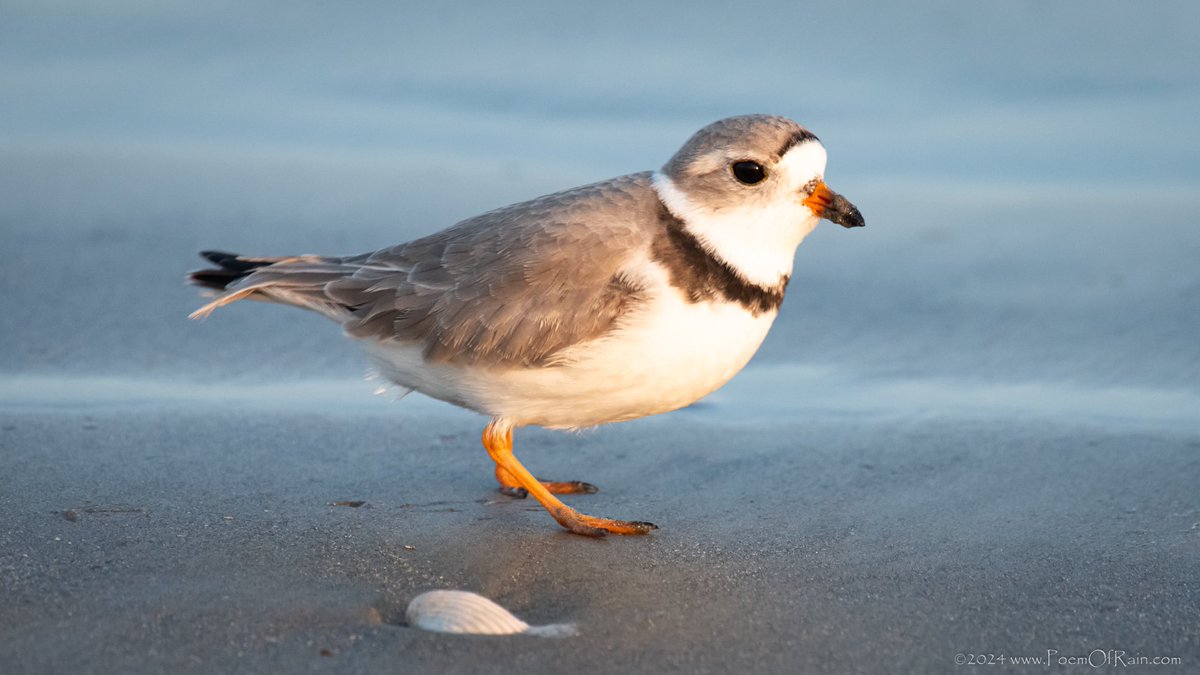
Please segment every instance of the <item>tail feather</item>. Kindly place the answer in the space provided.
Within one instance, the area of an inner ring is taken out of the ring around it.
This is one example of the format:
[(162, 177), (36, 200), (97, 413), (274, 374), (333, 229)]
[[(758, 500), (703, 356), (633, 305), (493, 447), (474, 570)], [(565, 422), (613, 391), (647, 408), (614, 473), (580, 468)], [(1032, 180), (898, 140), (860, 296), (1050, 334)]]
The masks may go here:
[(190, 272), (188, 277), (192, 284), (218, 292), (213, 300), (190, 315), (192, 319), (205, 317), (217, 308), (245, 298), (258, 299), (294, 305), (320, 312), (332, 317), (345, 310), (344, 306), (330, 300), (323, 291), (328, 282), (353, 272), (358, 267), (343, 265), (339, 259), (313, 256), (267, 257), (249, 257), (221, 251), (202, 251), (200, 255), (217, 267)]
[(195, 285), (216, 290), (224, 291), (231, 284), (249, 275), (256, 269), (282, 261), (285, 258), (250, 258), (227, 252), (206, 250), (199, 252), (201, 256), (219, 267), (192, 271), (189, 275), (189, 280)]

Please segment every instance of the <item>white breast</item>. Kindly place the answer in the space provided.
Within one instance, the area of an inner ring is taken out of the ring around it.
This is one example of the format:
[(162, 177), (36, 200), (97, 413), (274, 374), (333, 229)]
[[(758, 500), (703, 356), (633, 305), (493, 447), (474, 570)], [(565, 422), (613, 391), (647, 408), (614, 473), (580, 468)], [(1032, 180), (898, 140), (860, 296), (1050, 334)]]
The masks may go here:
[(657, 264), (645, 263), (641, 271), (652, 299), (626, 319), (622, 327), (601, 338), (571, 347), (562, 354), (563, 365), (541, 368), (499, 370), (424, 363), (417, 346), (375, 344), (369, 351), (382, 372), (399, 384), (438, 398), (522, 425), (536, 425), (552, 428), (580, 428), (661, 413), (687, 406), (722, 386), (746, 365), (764, 339), (777, 313), (767, 312), (754, 316), (739, 304), (726, 302), (690, 302), (667, 282), (666, 273)]

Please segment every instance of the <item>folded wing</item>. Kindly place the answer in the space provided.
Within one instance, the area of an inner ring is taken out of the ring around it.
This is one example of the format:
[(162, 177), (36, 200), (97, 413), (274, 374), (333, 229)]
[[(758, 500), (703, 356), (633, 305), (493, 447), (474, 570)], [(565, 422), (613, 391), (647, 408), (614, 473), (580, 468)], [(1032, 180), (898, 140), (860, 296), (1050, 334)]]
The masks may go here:
[(352, 337), (420, 344), (427, 359), (519, 367), (552, 364), (567, 347), (608, 333), (645, 298), (639, 283), (621, 272), (635, 255), (648, 247), (659, 206), (646, 174), (631, 175), (488, 212), (430, 236), (363, 255), (340, 258), (311, 256), (284, 258), (249, 258), (207, 251), (205, 256), (220, 268), (192, 273), (192, 282), (224, 292), (192, 316), (202, 316), (223, 305), (244, 298), (263, 299), (313, 309), (339, 322)]

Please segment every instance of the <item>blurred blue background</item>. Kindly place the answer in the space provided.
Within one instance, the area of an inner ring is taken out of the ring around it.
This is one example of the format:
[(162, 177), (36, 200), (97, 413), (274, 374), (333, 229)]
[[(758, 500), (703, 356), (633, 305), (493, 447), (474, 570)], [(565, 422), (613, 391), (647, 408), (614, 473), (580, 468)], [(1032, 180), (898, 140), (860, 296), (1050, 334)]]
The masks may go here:
[(648, 3), (398, 3), (72, 2), (7, 0), (0, 8), (0, 275), (0, 375), (196, 380), (357, 375), (361, 362), (332, 326), (287, 308), (234, 306), (202, 324), (184, 320), (198, 298), (181, 280), (202, 247), (256, 254), (357, 253), (428, 233), (486, 209), (615, 175), (659, 167), (695, 129), (724, 116), (758, 111), (788, 115), (813, 128), (829, 150), (828, 182), (861, 206), (869, 226), (853, 233), (825, 225), (801, 247), (785, 311), (754, 364), (786, 362), (823, 369), (847, 382), (938, 378), (970, 386), (1047, 384), (1196, 393), (1200, 382), (1200, 131), (1200, 4), (1115, 2), (693, 3), (671, 7)]

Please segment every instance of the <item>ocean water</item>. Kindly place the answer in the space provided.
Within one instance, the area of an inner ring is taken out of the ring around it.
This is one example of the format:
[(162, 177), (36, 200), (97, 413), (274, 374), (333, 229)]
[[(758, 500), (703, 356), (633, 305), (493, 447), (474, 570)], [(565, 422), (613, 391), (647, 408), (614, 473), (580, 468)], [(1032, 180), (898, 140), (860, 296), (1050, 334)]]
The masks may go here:
[[(486, 209), (619, 174), (659, 167), (694, 130), (725, 115), (764, 111), (791, 116), (813, 128), (829, 149), (828, 183), (861, 207), (868, 227), (852, 232), (826, 224), (801, 246), (784, 312), (737, 390), (746, 397), (827, 410), (862, 410), (883, 399), (928, 411), (974, 400), (974, 409), (1143, 418), (1200, 425), (1200, 207), (1200, 47), (1194, 38), (1200, 12), (1195, 3), (1033, 2), (808, 5), (693, 3), (688, 11), (638, 4), (575, 6), (524, 1), (483, 7), (467, 3), (284, 4), (7, 2), (0, 23), (0, 359), (5, 401), (110, 399), (118, 391), (189, 391), (202, 399), (214, 384), (354, 381), (364, 364), (332, 325), (283, 307), (236, 305), (199, 324), (185, 320), (198, 298), (181, 280), (202, 247), (261, 254), (362, 252), (428, 233)], [(778, 389), (777, 372), (790, 373), (792, 386)]]

